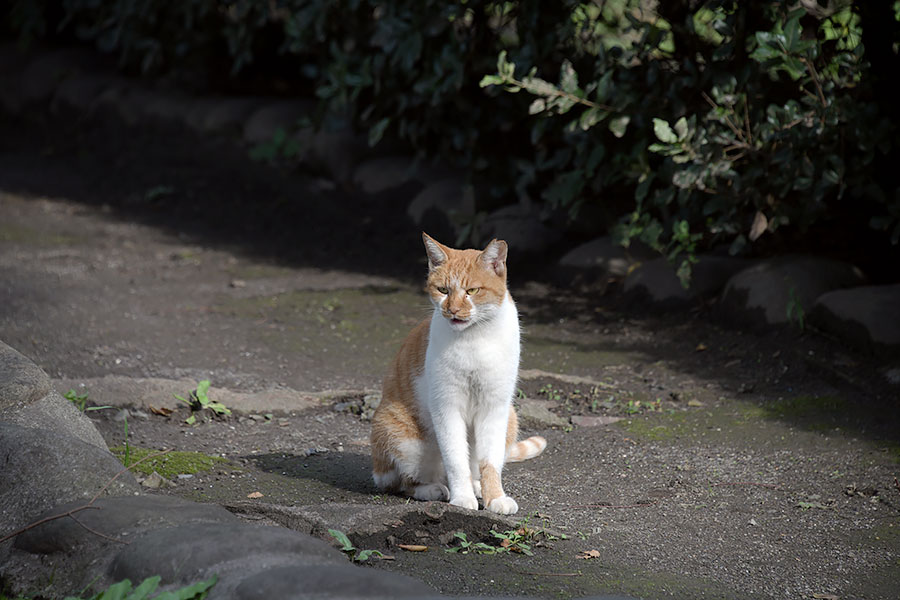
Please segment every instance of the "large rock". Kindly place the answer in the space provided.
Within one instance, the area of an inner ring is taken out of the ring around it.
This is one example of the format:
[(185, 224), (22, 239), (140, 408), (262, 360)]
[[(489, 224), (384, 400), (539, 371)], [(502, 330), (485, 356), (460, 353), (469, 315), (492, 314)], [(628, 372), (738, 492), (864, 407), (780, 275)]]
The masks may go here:
[(276, 567), (293, 567), (335, 564), (346, 564), (346, 558), (335, 548), (316, 538), (280, 527), (269, 527), (243, 523), (204, 523), (157, 529), (136, 537), (131, 544), (121, 550), (112, 562), (107, 573), (111, 582), (127, 578), (133, 581), (140, 581), (147, 577), (160, 575), (166, 583), (185, 584), (208, 578), (215, 573), (220, 579), (216, 591), (216, 597), (229, 597), (229, 591), (238, 585), (242, 579), (255, 573)]
[(496, 238), (505, 240), (509, 245), (512, 251), (516, 253), (533, 254), (540, 253), (561, 239), (562, 235), (561, 229), (553, 227), (542, 217), (540, 209), (532, 204), (522, 202), (502, 207), (487, 215), (481, 226), (481, 232), (486, 239)]
[(647, 300), (660, 307), (678, 308), (701, 299), (712, 297), (720, 291), (732, 275), (748, 266), (748, 260), (723, 256), (706, 255), (700, 256), (692, 268), (689, 286), (685, 288), (678, 277), (675, 269), (664, 256), (639, 264), (626, 277), (623, 288), (625, 294), (636, 299)]
[(51, 109), (56, 112), (66, 109), (82, 112), (87, 112), (94, 108), (96, 102), (106, 88), (118, 83), (118, 78), (112, 75), (92, 74), (78, 74), (63, 80), (57, 88), (51, 104)]
[(51, 389), (48, 375), (29, 359), (4, 343), (0, 342), (0, 421), (25, 427), (71, 435), (106, 451), (105, 442), (90, 420), (77, 410), (73, 404)]
[[(14, 548), (33, 554), (48, 554), (58, 552), (75, 552), (84, 553), (117, 543), (108, 538), (130, 541), (137, 535), (156, 529), (183, 526), (200, 523), (240, 523), (239, 518), (220, 506), (193, 502), (172, 496), (150, 495), (108, 497), (100, 498), (92, 504), (96, 508), (77, 512), (78, 523), (68, 518), (51, 520), (18, 536)], [(63, 514), (84, 504), (79, 501), (58, 506), (39, 516), (37, 520), (54, 515)]]
[(653, 258), (644, 247), (634, 244), (628, 248), (614, 242), (610, 236), (601, 236), (578, 246), (566, 253), (559, 261), (559, 266), (566, 271), (571, 271), (573, 275), (577, 274), (582, 279), (594, 280), (609, 276), (618, 277), (624, 277), (632, 265), (644, 258)]
[(208, 98), (196, 104), (189, 116), (188, 125), (194, 129), (206, 133), (222, 133), (242, 130), (249, 117), (260, 105), (262, 101), (255, 98)]
[(359, 598), (374, 599), (415, 598), (420, 599), (439, 598), (438, 594), (422, 582), (403, 575), (377, 570), (355, 567), (347, 565), (293, 566), (275, 567), (247, 577), (234, 589), (234, 597), (238, 600), (266, 600), (277, 598), (305, 599), (310, 598)]
[(249, 115), (243, 129), (243, 137), (245, 142), (251, 145), (255, 145), (271, 141), (278, 130), (282, 129), (287, 133), (291, 133), (295, 129), (300, 118), (312, 114), (315, 108), (313, 103), (301, 101), (278, 101), (257, 107)]
[(3, 534), (32, 522), (42, 513), (63, 503), (82, 500), (87, 501), (106, 487), (104, 495), (126, 495), (138, 493), (139, 487), (133, 475), (128, 472), (121, 473), (111, 484), (112, 479), (123, 470), (122, 464), (106, 450), (54, 429), (36, 429), (0, 422), (0, 456), (4, 462), (0, 473), (0, 521), (3, 525)]
[(341, 182), (349, 182), (355, 168), (366, 154), (369, 148), (365, 137), (355, 132), (350, 123), (340, 123), (321, 128), (312, 135), (309, 154), (307, 158), (311, 165), (329, 174), (334, 181)]
[(65, 48), (51, 51), (35, 56), (27, 65), (22, 73), (20, 82), (22, 97), (25, 103), (49, 101), (53, 96), (59, 83), (67, 77), (83, 72), (87, 72), (98, 69), (99, 63), (98, 55), (86, 49), (80, 48)]
[[(184, 526), (200, 523), (238, 523), (238, 518), (219, 506), (196, 503), (169, 496), (143, 495), (99, 498), (89, 508), (72, 513), (74, 518), (64, 517), (50, 520), (21, 534), (16, 538), (13, 551), (0, 569), (0, 576), (25, 594), (39, 588), (43, 596), (52, 592), (53, 596), (62, 597), (74, 591), (83, 589), (95, 582), (100, 583), (118, 552), (141, 534), (158, 528)], [(65, 514), (85, 505), (82, 500), (58, 506), (39, 516), (37, 520)], [(56, 572), (51, 589), (47, 589), (46, 574), (50, 568)]]
[(93, 445), (103, 450), (107, 449), (106, 443), (90, 419), (78, 410), (72, 403), (55, 391), (51, 392), (42, 398), (25, 406), (16, 407), (0, 412), (0, 420), (25, 427), (67, 434)]
[(387, 156), (374, 158), (364, 161), (355, 168), (352, 177), (352, 181), (363, 193), (374, 194), (397, 188), (414, 179), (417, 169), (416, 161), (412, 157), (406, 156)]
[(721, 315), (727, 319), (750, 325), (782, 324), (789, 321), (789, 310), (795, 315), (806, 315), (818, 297), (826, 292), (837, 289), (862, 285), (866, 281), (860, 270), (848, 263), (819, 258), (802, 256), (791, 256), (763, 261), (738, 273), (729, 279), (722, 294), (719, 308)]
[(0, 420), (6, 410), (17, 408), (27, 405), (47, 395), (51, 391), (50, 380), (46, 373), (29, 359), (11, 347), (0, 341)]
[(859, 347), (873, 351), (884, 350), (893, 353), (900, 353), (900, 284), (880, 286), (866, 286), (834, 291), (823, 294), (816, 301), (810, 313), (810, 321), (822, 329), (852, 343)]
[(450, 177), (429, 184), (414, 197), (407, 209), (407, 214), (415, 224), (443, 243), (451, 244), (456, 235), (457, 225), (462, 219), (473, 217), (475, 212), (475, 200), (473, 188), (458, 177)]

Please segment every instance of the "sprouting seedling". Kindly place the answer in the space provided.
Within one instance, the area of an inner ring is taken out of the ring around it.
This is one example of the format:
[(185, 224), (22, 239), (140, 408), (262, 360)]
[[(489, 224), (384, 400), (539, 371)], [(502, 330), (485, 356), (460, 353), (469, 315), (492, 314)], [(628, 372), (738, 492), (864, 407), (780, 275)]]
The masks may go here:
[(332, 529), (328, 529), (328, 533), (341, 545), (340, 551), (344, 553), (354, 562), (364, 562), (373, 556), (380, 558), (384, 557), (383, 553), (375, 549), (360, 550), (355, 547), (345, 533), (339, 530)]
[(70, 401), (81, 412), (102, 410), (105, 409), (112, 408), (112, 406), (99, 406), (87, 407), (86, 404), (89, 395), (88, 391), (80, 394), (73, 389), (70, 389), (64, 394), (64, 398)]
[(477, 542), (469, 541), (466, 534), (462, 531), (454, 532), (454, 537), (460, 541), (460, 545), (444, 550), (449, 553), (456, 553), (467, 554), (471, 553), (478, 554), (496, 554), (501, 548), (489, 545), (483, 542)]
[(184, 422), (191, 425), (196, 422), (196, 415), (192, 413), (205, 409), (208, 409), (220, 415), (230, 415), (231, 411), (224, 404), (210, 400), (208, 396), (208, 392), (210, 385), (210, 380), (201, 380), (198, 384), (196, 389), (189, 396), (189, 400), (177, 394), (172, 394), (175, 398), (189, 405), (191, 409), (192, 414)]

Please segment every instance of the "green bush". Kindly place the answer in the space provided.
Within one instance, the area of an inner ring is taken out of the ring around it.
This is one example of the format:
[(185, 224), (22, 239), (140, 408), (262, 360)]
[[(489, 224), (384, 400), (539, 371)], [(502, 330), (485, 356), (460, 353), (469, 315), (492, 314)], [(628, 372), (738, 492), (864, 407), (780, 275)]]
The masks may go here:
[[(751, 244), (790, 249), (819, 238), (841, 237), (845, 247), (872, 228), (886, 245), (900, 240), (900, 193), (892, 168), (897, 162), (897, 104), (889, 90), (900, 65), (897, 58), (899, 3), (799, 2), (606, 0), (595, 2), (400, 0), (278, 0), (271, 2), (192, 0), (16, 0), (10, 22), (22, 39), (52, 35), (79, 37), (118, 55), (124, 68), (153, 75), (202, 81), (197, 73), (211, 74), (217, 86), (278, 78), (291, 93), (313, 95), (322, 100), (317, 122), (327, 124), (331, 116), (351, 119), (376, 144), (385, 136), (405, 141), (424, 156), (440, 156), (468, 168), (480, 190), (476, 214), (516, 201), (537, 205), (544, 216), (588, 234), (612, 230), (625, 245), (637, 237), (680, 263), (680, 273), (687, 277), (694, 250), (724, 244), (735, 254)], [(464, 229), (479, 238), (477, 225)]]
[[(589, 7), (578, 17), (589, 30), (586, 43), (563, 63), (557, 84), (538, 78), (534, 69), (524, 72), (501, 53), (495, 74), (484, 77), (482, 85), (532, 93), (533, 139), (565, 129), (566, 144), (555, 144), (542, 196), (548, 204), (573, 211), (624, 184), (633, 190), (634, 206), (615, 229), (624, 244), (637, 237), (675, 259), (684, 254), (679, 272), (687, 277), (696, 244), (728, 243), (735, 254), (750, 242), (784, 228), (802, 232), (849, 211), (870, 210), (866, 217), (873, 228), (887, 233), (895, 246), (900, 238), (900, 190), (895, 177), (878, 178), (879, 157), (896, 156), (896, 127), (888, 112), (867, 99), (873, 94), (872, 74), (865, 58), (860, 17), (848, 3), (835, 3), (831, 10), (812, 15), (803, 7), (791, 10), (783, 3), (743, 3), (711, 1), (687, 11), (687, 3), (660, 3), (661, 14), (639, 10), (640, 2), (621, 2)], [(896, 7), (884, 15), (897, 24)], [(589, 75), (585, 84), (578, 83), (581, 72)], [(543, 170), (538, 162), (528, 168)], [(609, 10), (615, 3), (622, 11)]]

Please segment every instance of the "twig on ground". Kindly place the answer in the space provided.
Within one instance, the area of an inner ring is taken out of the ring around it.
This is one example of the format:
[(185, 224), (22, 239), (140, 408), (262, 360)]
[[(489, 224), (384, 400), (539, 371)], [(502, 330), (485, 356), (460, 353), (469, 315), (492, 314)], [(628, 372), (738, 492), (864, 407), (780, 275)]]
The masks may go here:
[(23, 527), (1, 538), (0, 539), (0, 544), (19, 535), (24, 532), (39, 526), (50, 521), (65, 517), (72, 518), (76, 523), (92, 533), (120, 543), (126, 544), (130, 543), (125, 541), (116, 539), (96, 531), (86, 526), (73, 516), (74, 513), (89, 509), (99, 510), (102, 507), (94, 506), (94, 502), (100, 497), (119, 476), (135, 467), (146, 460), (166, 454), (171, 450), (164, 450), (146, 456), (119, 471), (109, 480), (103, 486), (86, 504), (74, 508), (62, 513), (44, 518)]
[[(109, 540), (114, 542), (126, 545), (131, 543), (128, 541), (118, 539), (104, 533), (98, 531), (86, 525), (78, 519), (72, 514), (68, 514), (69, 518), (70, 518), (77, 524), (87, 531), (93, 534), (98, 536)], [(93, 506), (89, 508), (95, 508), (99, 509), (101, 507), (93, 507)]]
[(583, 574), (574, 572), (570, 573), (551, 573), (543, 572), (521, 571), (512, 569), (517, 573), (524, 575), (536, 576), (557, 577), (573, 577), (580, 576)]
[(570, 504), (565, 506), (571, 508), (614, 508), (619, 509), (636, 508), (654, 506), (660, 503), (658, 501), (649, 502), (626, 505), (615, 505), (598, 503), (592, 504)]
[(711, 484), (712, 487), (735, 486), (754, 486), (766, 488), (771, 489), (776, 489), (780, 490), (780, 487), (773, 484), (760, 483), (756, 482), (747, 482), (741, 481), (739, 482), (726, 482)]

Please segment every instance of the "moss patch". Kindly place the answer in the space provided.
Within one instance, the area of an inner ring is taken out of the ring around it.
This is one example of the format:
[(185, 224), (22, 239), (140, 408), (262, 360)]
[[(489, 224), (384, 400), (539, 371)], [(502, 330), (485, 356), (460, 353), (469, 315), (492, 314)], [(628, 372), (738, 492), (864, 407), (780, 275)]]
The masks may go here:
[(849, 409), (845, 400), (835, 396), (817, 396), (801, 395), (788, 398), (781, 398), (762, 407), (768, 417), (782, 420), (802, 422), (813, 430), (821, 430), (828, 429), (840, 424)]
[[(216, 466), (221, 466), (227, 463), (226, 459), (196, 452), (175, 451), (143, 461), (132, 469), (147, 476), (155, 471), (165, 478), (172, 478), (180, 474), (192, 474), (203, 471), (209, 470)], [(158, 450), (130, 446), (129, 451), (129, 463), (133, 464), (149, 455), (159, 452)], [(110, 447), (111, 452), (124, 464), (126, 451), (124, 446)]]
[(78, 237), (73, 235), (42, 231), (24, 226), (10, 225), (0, 225), (0, 242), (8, 242), (24, 244), (45, 245), (57, 246), (62, 245), (71, 245), (81, 240)]
[(671, 413), (673, 414), (648, 415), (642, 418), (634, 418), (622, 421), (620, 426), (634, 436), (655, 441), (661, 441), (670, 440), (688, 434), (692, 428), (688, 423), (687, 413)]

